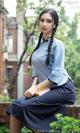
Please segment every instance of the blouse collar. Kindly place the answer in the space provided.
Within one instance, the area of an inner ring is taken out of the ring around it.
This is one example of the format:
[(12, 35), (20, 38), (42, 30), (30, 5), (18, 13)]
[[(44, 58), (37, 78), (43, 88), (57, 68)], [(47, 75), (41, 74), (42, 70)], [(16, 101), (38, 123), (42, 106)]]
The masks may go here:
[(45, 40), (43, 36), (42, 38), (41, 41), (41, 43), (48, 42), (49, 42), (51, 37), (50, 37), (46, 39)]

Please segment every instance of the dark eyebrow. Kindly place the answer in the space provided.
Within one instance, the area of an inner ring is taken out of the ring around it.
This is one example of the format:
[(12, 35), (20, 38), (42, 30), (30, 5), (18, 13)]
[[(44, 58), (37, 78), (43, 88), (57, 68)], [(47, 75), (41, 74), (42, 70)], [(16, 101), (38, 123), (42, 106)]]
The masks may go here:
[[(47, 21), (52, 21), (52, 19), (46, 19)], [(44, 19), (46, 18), (40, 18), (40, 20), (46, 20)]]

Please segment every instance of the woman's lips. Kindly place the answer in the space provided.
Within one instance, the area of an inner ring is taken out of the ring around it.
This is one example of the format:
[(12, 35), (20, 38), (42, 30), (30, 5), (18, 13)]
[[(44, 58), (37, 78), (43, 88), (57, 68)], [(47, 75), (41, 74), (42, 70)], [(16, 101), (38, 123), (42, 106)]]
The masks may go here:
[(46, 28), (40, 28), (45, 31), (48, 29)]

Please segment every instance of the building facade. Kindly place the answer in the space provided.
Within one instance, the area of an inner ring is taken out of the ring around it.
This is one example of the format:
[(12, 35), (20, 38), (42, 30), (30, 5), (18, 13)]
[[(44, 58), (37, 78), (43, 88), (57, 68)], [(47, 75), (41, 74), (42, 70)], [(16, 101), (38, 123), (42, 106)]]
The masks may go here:
[[(24, 33), (23, 28), (20, 23), (17, 22), (17, 18), (15, 17), (7, 17), (7, 11), (4, 7), (4, 3), (2, 0), (2, 2), (0, 1), (0, 33), (0, 95), (3, 92), (7, 93), (11, 96), (15, 98), (19, 98), (19, 97), (23, 96), (25, 90), (29, 88), (31, 84), (32, 80), (31, 81), (31, 76), (28, 67), (28, 61), (27, 59), (23, 65), (23, 62), (18, 73), (18, 75), (16, 79), (16, 82), (14, 82), (13, 78), (15, 75), (20, 58), (24, 49)], [(11, 84), (12, 86), (9, 85)], [(5, 91), (7, 90), (8, 92)]]
[(7, 11), (4, 7), (4, 2), (1, 0), (0, 1), (0, 92), (1, 94), (4, 86), (4, 62), (3, 53), (4, 39), (4, 22), (5, 16), (7, 12)]

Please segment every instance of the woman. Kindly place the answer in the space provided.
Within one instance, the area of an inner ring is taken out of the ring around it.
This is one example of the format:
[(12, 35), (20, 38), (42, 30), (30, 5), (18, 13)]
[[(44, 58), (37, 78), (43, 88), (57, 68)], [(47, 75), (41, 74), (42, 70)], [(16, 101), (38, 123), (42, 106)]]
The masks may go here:
[[(31, 86), (28, 90), (25, 91), (24, 96), (24, 97), (17, 100), (13, 102), (9, 112), (9, 110), (8, 109), (8, 113), (10, 113), (10, 133), (20, 133), (21, 128), (23, 124), (27, 127), (31, 129), (36, 130), (43, 132), (50, 132), (50, 128), (49, 123), (55, 120), (56, 120), (55, 115), (57, 113), (61, 113), (66, 116), (66, 104), (74, 104), (75, 98), (75, 88), (72, 82), (70, 77), (66, 71), (64, 65), (64, 44), (59, 40), (54, 37), (58, 24), (59, 19), (58, 16), (57, 12), (53, 9), (46, 9), (40, 14), (39, 19), (39, 28), (41, 32), (39, 38), (38, 43), (30, 58), (30, 63), (32, 66), (32, 72), (33, 82)], [(43, 90), (45, 92), (40, 93), (40, 96), (36, 95)]]

